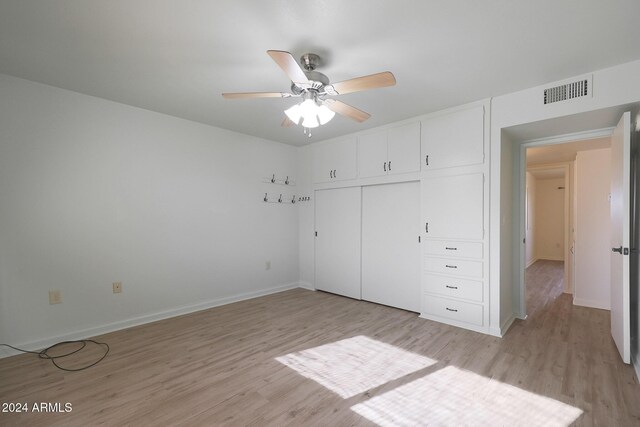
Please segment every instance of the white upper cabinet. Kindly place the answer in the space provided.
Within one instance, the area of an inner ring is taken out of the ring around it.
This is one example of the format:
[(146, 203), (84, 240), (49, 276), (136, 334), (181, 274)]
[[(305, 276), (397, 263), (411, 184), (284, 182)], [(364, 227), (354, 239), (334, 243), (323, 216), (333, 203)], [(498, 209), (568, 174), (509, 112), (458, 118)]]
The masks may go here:
[(430, 118), (422, 121), (421, 138), (422, 154), (421, 158), (422, 170), (426, 170), (480, 164), (484, 163), (484, 107), (479, 105)]
[(328, 143), (320, 143), (312, 145), (313, 167), (313, 175), (315, 183), (321, 183), (342, 180), (356, 179), (357, 175), (357, 165), (356, 161), (357, 155), (357, 145), (355, 137)]
[(360, 178), (373, 177), (387, 174), (387, 132), (383, 131), (370, 134), (362, 135), (358, 137), (358, 169)]
[(420, 171), (420, 128), (420, 122), (417, 122), (388, 129), (388, 170), (392, 173), (396, 174)]
[(426, 238), (482, 240), (484, 236), (483, 193), (483, 173), (471, 173), (458, 175), (434, 177), (426, 177), (421, 180), (422, 208), (423, 215), (422, 230)]
[(416, 122), (372, 133), (358, 136), (358, 169), (360, 178), (372, 177), (413, 172), (418, 172), (420, 168), (420, 123)]

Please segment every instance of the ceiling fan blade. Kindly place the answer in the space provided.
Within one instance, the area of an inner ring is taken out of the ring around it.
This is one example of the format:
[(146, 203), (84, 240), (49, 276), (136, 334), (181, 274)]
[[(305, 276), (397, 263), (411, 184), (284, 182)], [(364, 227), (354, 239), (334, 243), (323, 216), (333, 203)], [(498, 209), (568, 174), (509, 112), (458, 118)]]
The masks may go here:
[(295, 125), (295, 123), (289, 119), (289, 118), (285, 116), (285, 117), (281, 124), (282, 127), (289, 128)]
[(384, 72), (352, 79), (336, 83), (331, 85), (337, 94), (344, 94), (366, 90), (370, 89), (386, 87), (395, 85), (396, 81), (394, 75), (390, 72)]
[(310, 83), (304, 72), (298, 63), (288, 51), (268, 50), (267, 52), (283, 71), (284, 71), (293, 83)]
[(222, 93), (222, 96), (226, 99), (233, 99), (254, 98), (279, 98), (288, 97), (292, 94), (281, 92), (244, 92), (242, 93)]
[(327, 107), (336, 113), (352, 119), (359, 122), (363, 122), (367, 120), (370, 116), (370, 114), (337, 100), (332, 99), (328, 99), (323, 102), (327, 105)]

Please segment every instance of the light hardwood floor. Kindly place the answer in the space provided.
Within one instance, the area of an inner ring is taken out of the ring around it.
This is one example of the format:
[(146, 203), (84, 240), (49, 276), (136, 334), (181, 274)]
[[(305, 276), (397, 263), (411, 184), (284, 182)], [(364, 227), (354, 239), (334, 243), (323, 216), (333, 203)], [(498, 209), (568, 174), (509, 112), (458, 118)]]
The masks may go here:
[(500, 339), (424, 320), (409, 312), (329, 294), (298, 289), (195, 313), (97, 337), (111, 345), (111, 354), (99, 365), (79, 373), (65, 373), (33, 355), (22, 355), (0, 360), (0, 402), (71, 402), (72, 413), (0, 414), (0, 425), (63, 426), (114, 425), (333, 425), (566, 425), (573, 422), (578, 425), (640, 426), (640, 387), (631, 366), (622, 364), (609, 334), (609, 312), (572, 306), (570, 296), (562, 293), (562, 262), (539, 261), (527, 270), (529, 319), (515, 322), (505, 337)]

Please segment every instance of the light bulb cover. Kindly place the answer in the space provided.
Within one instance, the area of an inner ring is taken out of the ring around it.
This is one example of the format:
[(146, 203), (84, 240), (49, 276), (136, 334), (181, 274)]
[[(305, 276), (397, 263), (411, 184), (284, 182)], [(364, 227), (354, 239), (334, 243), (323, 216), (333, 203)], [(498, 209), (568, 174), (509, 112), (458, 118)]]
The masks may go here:
[(317, 114), (321, 125), (323, 125), (329, 122), (335, 116), (335, 112), (330, 109), (325, 105), (321, 105), (318, 110)]

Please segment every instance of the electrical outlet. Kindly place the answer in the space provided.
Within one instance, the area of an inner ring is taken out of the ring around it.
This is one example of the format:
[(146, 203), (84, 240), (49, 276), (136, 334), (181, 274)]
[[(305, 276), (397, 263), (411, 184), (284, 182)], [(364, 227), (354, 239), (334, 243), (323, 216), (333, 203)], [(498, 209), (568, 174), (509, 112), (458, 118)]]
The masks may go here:
[(271, 268), (271, 261), (266, 261), (265, 264), (265, 270), (270, 270)]
[(49, 291), (49, 304), (53, 305), (62, 303), (62, 300), (61, 291), (57, 290), (53, 290)]
[(122, 291), (122, 282), (114, 282), (112, 285), (113, 289), (113, 293), (121, 293)]

